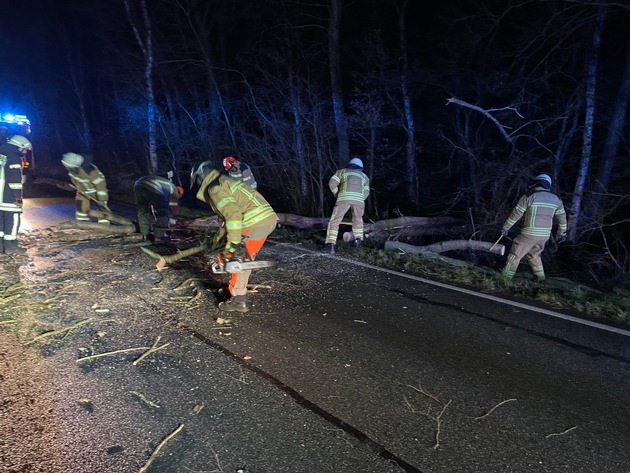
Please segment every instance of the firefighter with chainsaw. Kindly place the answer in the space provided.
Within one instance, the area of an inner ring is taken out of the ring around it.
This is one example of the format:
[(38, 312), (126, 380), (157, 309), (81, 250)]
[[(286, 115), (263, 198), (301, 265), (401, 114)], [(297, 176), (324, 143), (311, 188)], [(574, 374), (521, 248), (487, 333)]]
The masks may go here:
[(0, 233), (1, 245), (0, 249), (2, 253), (9, 255), (19, 253), (18, 244), (18, 235), (23, 209), (22, 190), (23, 186), (22, 165), (22, 157), (33, 147), (28, 139), (20, 135), (14, 135), (0, 145), (0, 206), (1, 222)]
[[(76, 190), (76, 200), (75, 217), (78, 222), (90, 222), (89, 212), (91, 203), (95, 203), (99, 210), (103, 211), (107, 214), (111, 214), (108, 204), (108, 192), (105, 177), (98, 167), (92, 163), (91, 157), (70, 152), (63, 155), (62, 164), (67, 171), (73, 186)], [(109, 219), (104, 216), (98, 216), (98, 224), (110, 224)]]
[(353, 243), (355, 247), (361, 246), (364, 234), (363, 229), (363, 218), (365, 206), (365, 201), (369, 195), (369, 178), (363, 172), (363, 162), (359, 157), (353, 157), (346, 168), (338, 170), (329, 180), (329, 187), (332, 193), (337, 196), (336, 202), (328, 224), (325, 243), (322, 252), (334, 254), (340, 224), (348, 211), (352, 211), (352, 230), (354, 238)]
[(230, 177), (234, 179), (239, 180), (248, 185), (253, 189), (257, 189), (257, 183), (255, 178), (251, 169), (247, 164), (243, 163), (232, 156), (229, 156), (223, 159), (223, 164), (224, 168)]
[[(218, 170), (214, 169), (209, 161), (205, 161), (191, 171), (191, 188), (196, 182), (200, 186), (196, 197), (210, 206), (224, 222), (215, 237), (213, 247), (217, 245), (224, 235), (227, 239), (224, 250), (219, 256), (219, 263), (226, 267), (231, 263), (245, 262), (242, 266), (258, 264), (254, 260), (267, 238), (274, 230), (278, 221), (278, 217), (271, 206), (261, 194), (242, 182), (221, 174)], [(225, 311), (248, 312), (247, 299), (247, 285), (252, 269), (232, 272), (228, 287), (229, 299), (219, 304), (219, 309)]]
[(157, 176), (145, 176), (138, 179), (134, 184), (133, 189), (138, 218), (139, 229), (144, 240), (153, 243), (157, 240), (163, 240), (169, 225), (175, 223), (173, 217), (179, 213), (179, 201), (183, 194), (183, 188), (175, 185), (171, 180)]
[(511, 281), (516, 272), (521, 259), (526, 256), (536, 279), (539, 283), (544, 283), (546, 278), (541, 256), (547, 242), (551, 235), (553, 223), (557, 221), (558, 226), (555, 241), (560, 244), (566, 240), (567, 222), (565, 210), (561, 199), (551, 192), (552, 179), (547, 173), (536, 176), (527, 193), (521, 197), (503, 226), (501, 232), (502, 236), (507, 236), (511, 228), (522, 218), (523, 224), (520, 232), (514, 239), (507, 258), (507, 262), (502, 272), (503, 279), (507, 282)]

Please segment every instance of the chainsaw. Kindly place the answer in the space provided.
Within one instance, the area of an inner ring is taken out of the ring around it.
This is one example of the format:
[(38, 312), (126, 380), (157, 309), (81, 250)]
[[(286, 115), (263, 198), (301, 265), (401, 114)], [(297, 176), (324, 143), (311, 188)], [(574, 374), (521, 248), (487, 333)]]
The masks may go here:
[(214, 274), (237, 273), (250, 270), (275, 266), (275, 261), (244, 261), (234, 260), (225, 262), (219, 261), (212, 264), (211, 269)]

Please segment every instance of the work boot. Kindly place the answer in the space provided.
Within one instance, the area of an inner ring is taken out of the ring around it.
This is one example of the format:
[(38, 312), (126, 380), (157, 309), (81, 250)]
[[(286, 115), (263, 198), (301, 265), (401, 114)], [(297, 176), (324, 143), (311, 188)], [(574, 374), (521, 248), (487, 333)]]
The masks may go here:
[(335, 245), (331, 243), (327, 243), (322, 247), (321, 252), (324, 253), (331, 254), (331, 255), (335, 254)]
[(245, 313), (249, 311), (249, 309), (246, 303), (246, 296), (243, 295), (239, 296), (234, 296), (228, 300), (224, 302), (220, 302), (218, 306), (221, 311), (232, 312), (236, 312)]
[(25, 255), (27, 251), (23, 248), (19, 247), (17, 241), (5, 241), (4, 244), (4, 253), (8, 255)]
[(147, 235), (143, 235), (142, 238), (143, 241), (147, 241), (151, 243), (155, 243), (155, 236), (151, 233)]
[(362, 239), (356, 239), (352, 241), (351, 246), (355, 248), (360, 248), (362, 245)]

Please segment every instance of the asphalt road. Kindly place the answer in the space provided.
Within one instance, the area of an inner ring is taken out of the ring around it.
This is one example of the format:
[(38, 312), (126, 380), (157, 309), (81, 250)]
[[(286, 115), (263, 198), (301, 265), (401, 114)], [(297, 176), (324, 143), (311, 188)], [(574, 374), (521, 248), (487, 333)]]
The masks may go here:
[[(624, 327), (614, 327), (481, 294), (476, 294), (395, 272), (364, 265), (347, 258), (326, 256), (307, 248), (270, 241), (259, 257), (277, 260), (277, 267), (256, 272), (250, 282), (261, 286), (250, 296), (251, 314), (234, 316), (228, 334), (213, 323), (219, 315), (211, 297), (197, 310), (176, 310), (146, 297), (143, 311), (155, 324), (142, 330), (157, 329), (178, 348), (169, 353), (172, 363), (158, 373), (141, 373), (146, 383), (157, 374), (163, 381), (163, 394), (153, 385), (151, 392), (176, 404), (177, 393), (201, 388), (216, 403), (222, 403), (188, 441), (190, 449), (181, 447), (154, 471), (235, 471), (240, 464), (253, 473), (304, 472), (543, 472), (626, 473), (630, 471), (630, 381), (630, 332)], [(72, 217), (72, 204), (27, 199), (23, 229), (42, 228)], [(198, 277), (181, 264), (162, 274), (170, 291), (189, 276)], [(144, 255), (133, 253), (126, 266), (145, 265), (145, 277), (156, 277)], [(140, 435), (129, 426), (130, 433), (147, 442), (172, 430), (151, 428)], [(206, 463), (213, 451), (229, 468)], [(111, 375), (109, 367), (100, 365), (86, 375), (105, 369)], [(137, 330), (128, 325), (121, 338)], [(90, 252), (97, 251), (98, 242), (90, 242)], [(238, 418), (225, 413), (231, 410), (239, 413)]]

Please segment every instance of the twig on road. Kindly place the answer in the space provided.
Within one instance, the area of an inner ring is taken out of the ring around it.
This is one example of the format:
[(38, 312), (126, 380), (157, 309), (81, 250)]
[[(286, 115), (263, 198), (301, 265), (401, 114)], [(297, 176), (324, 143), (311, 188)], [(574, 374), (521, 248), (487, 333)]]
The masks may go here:
[(172, 438), (183, 429), (184, 425), (182, 422), (179, 427), (165, 438), (160, 443), (150, 456), (148, 460), (143, 467), (141, 467), (138, 473), (145, 473), (150, 465), (153, 461), (159, 452), (162, 447)]
[(406, 386), (411, 388), (420, 393), (441, 404), (443, 403), (439, 400), (437, 396), (433, 395), (425, 390), (420, 386), (419, 387), (415, 387), (410, 385), (406, 385)]
[(98, 358), (106, 356), (109, 356), (122, 353), (127, 353), (135, 351), (148, 350), (152, 347), (138, 347), (136, 348), (132, 348), (113, 351), (89, 356), (77, 359), (77, 363)]
[(156, 408), (160, 408), (159, 404), (158, 404), (147, 399), (142, 393), (135, 391), (131, 391), (129, 392), (137, 397), (146, 404), (151, 407)]
[(78, 327), (86, 324), (92, 321), (92, 317), (84, 320), (70, 326), (61, 329), (43, 333), (43, 334), (37, 336), (31, 340), (24, 345), (28, 345), (37, 341), (48, 337), (66, 332)]
[(161, 340), (161, 336), (158, 336), (153, 345), (144, 353), (133, 362), (134, 366), (138, 365), (142, 360), (150, 354), (157, 351), (162, 349), (165, 348), (171, 344), (167, 343), (161, 346), (157, 346), (160, 340)]
[(545, 439), (546, 438), (547, 439), (551, 437), (557, 436), (561, 436), (566, 434), (571, 431), (577, 429), (577, 426), (574, 426), (560, 433), (553, 433), (546, 435)]
[(441, 431), (442, 417), (444, 413), (450, 404), (451, 404), (452, 400), (449, 400), (448, 402), (443, 408), (440, 412), (435, 418), (436, 422), (436, 433), (435, 438), (436, 442), (433, 448), (435, 449), (439, 448), (440, 444), (440, 437)]
[(501, 402), (495, 406), (489, 411), (485, 414), (481, 416), (472, 418), (475, 420), (480, 420), (486, 417), (490, 414), (497, 408), (502, 405), (508, 402), (515, 401), (518, 399), (509, 399)]

